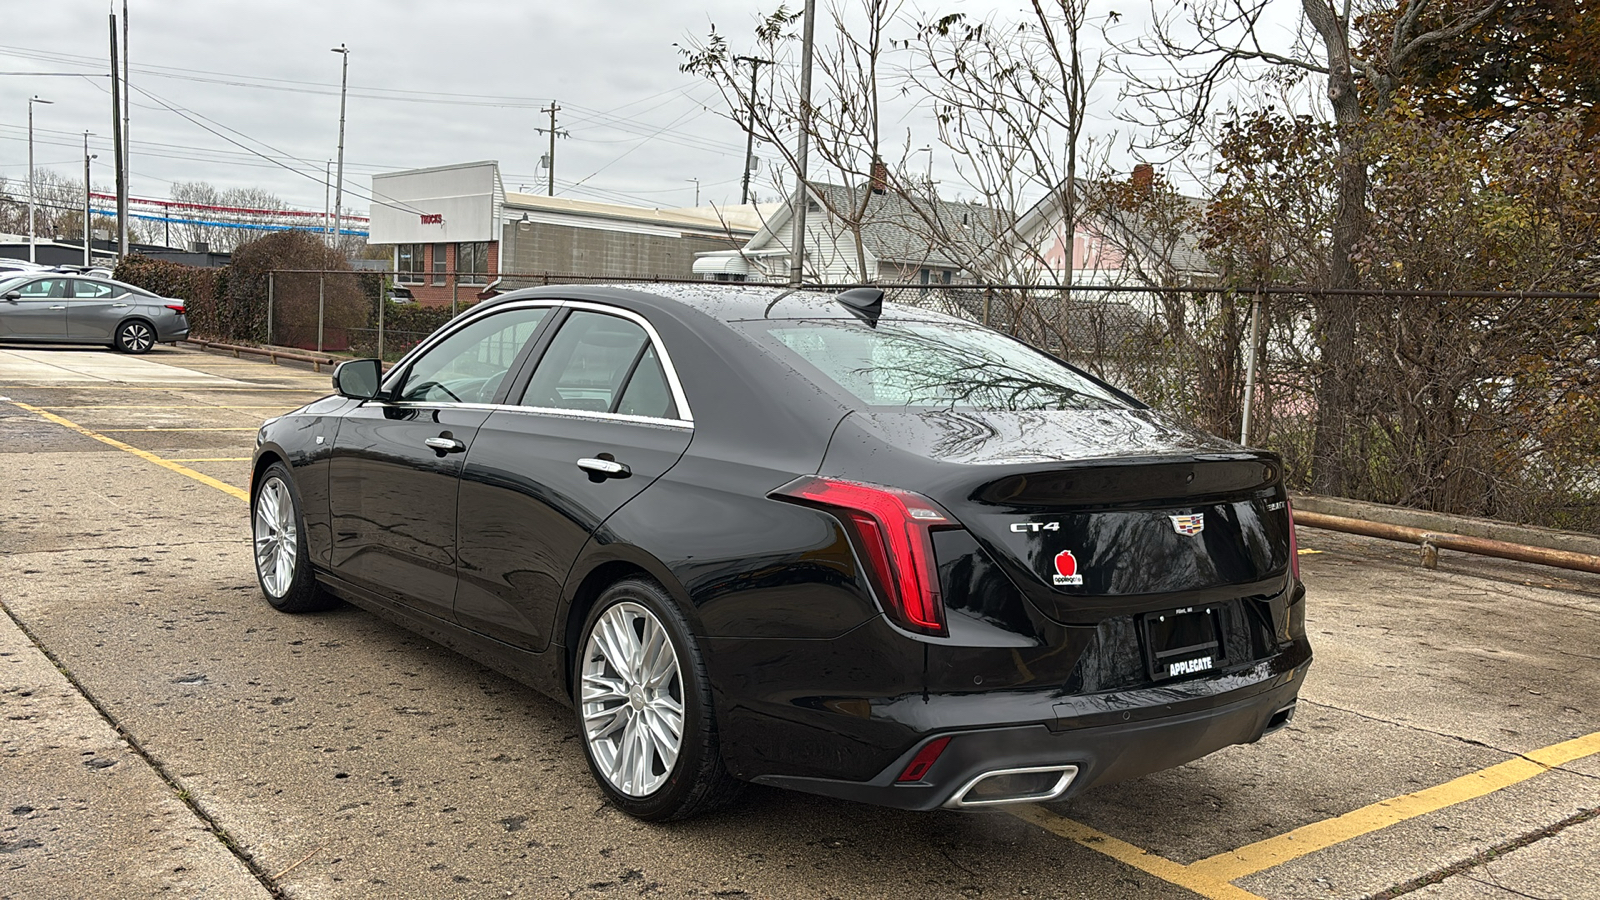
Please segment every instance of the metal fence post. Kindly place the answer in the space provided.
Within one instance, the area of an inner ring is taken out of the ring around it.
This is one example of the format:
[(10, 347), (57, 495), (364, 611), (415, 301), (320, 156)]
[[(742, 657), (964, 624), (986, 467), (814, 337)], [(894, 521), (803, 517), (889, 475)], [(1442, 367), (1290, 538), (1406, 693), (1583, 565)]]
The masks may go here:
[(317, 340), (317, 349), (319, 353), (323, 352), (324, 338), (325, 294), (325, 273), (319, 273), (319, 294)]
[(378, 300), (377, 333), (377, 355), (380, 360), (384, 359), (384, 328), (385, 314), (388, 301), (386, 290), (381, 290)]
[(986, 327), (990, 327), (991, 308), (993, 293), (993, 288), (986, 288), (984, 293), (982, 311), (982, 324)]
[(451, 279), (451, 288), (452, 292), (451, 305), (451, 317), (454, 318), (458, 313), (458, 300), (457, 295), (459, 283), (459, 278), (457, 274), (452, 274)]
[(269, 345), (273, 343), (272, 337), (273, 333), (274, 293), (274, 273), (269, 270), (268, 277), (267, 306), (266, 319), (266, 332), (265, 343)]
[(1251, 309), (1251, 324), (1243, 402), (1242, 419), (1239, 444), (1248, 444), (1250, 433), (1254, 392), (1256, 383), (1258, 359), (1258, 348), (1260, 341), (1262, 304), (1261, 294), (1258, 286), (1253, 298)]

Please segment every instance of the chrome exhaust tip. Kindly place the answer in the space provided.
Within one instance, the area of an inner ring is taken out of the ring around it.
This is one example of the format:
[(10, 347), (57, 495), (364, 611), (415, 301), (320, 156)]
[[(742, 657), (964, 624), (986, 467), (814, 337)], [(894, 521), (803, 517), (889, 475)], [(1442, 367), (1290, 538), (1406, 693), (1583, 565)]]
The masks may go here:
[(1074, 765), (1063, 765), (992, 770), (978, 775), (961, 787), (944, 806), (951, 809), (975, 809), (1009, 804), (1045, 802), (1058, 798), (1069, 788), (1080, 770)]

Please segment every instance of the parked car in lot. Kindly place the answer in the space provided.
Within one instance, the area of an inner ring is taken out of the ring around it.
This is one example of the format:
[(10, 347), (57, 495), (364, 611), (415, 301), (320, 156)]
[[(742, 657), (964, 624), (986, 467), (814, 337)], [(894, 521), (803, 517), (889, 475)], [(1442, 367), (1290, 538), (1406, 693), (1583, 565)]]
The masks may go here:
[(0, 342), (95, 343), (111, 346), (128, 353), (143, 354), (157, 343), (175, 342), (188, 336), (189, 330), (184, 300), (164, 298), (134, 286), (101, 277), (43, 272), (13, 275), (0, 281)]
[(250, 485), (257, 575), (268, 602), (287, 613), (321, 609), (342, 597), (498, 668), (572, 705), (590, 768), (611, 803), (644, 820), (676, 819), (716, 807), (744, 780), (910, 809), (969, 808), (1051, 799), (1182, 764), (1228, 745), (1254, 741), (1288, 722), (1311, 657), (1289, 510), (1278, 458), (1183, 427), (1111, 386), (1008, 337), (957, 319), (885, 303), (877, 290), (828, 294), (751, 286), (659, 285), (522, 289), (486, 302), (447, 325), (383, 375), (377, 360), (346, 361), (334, 373), (336, 393), (262, 426)]

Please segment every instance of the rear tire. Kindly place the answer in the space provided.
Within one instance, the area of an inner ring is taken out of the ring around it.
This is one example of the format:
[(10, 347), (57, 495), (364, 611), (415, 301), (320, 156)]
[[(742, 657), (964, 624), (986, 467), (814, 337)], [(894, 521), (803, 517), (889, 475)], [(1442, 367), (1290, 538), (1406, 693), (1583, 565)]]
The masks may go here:
[(722, 760), (709, 681), (699, 648), (681, 611), (659, 583), (643, 578), (631, 578), (612, 585), (601, 595), (587, 617), (577, 644), (573, 676), (579, 732), (593, 776), (612, 805), (641, 820), (658, 822), (684, 819), (723, 807), (735, 798), (743, 784), (729, 775)]
[(258, 582), (269, 604), (283, 613), (302, 613), (324, 610), (337, 604), (338, 600), (317, 586), (304, 538), (305, 530), (298, 494), (288, 468), (281, 463), (273, 463), (263, 473), (257, 484), (251, 503), (253, 554)]
[(130, 320), (120, 324), (115, 333), (115, 345), (120, 351), (131, 354), (142, 354), (147, 352), (155, 345), (157, 336), (153, 327), (142, 320)]

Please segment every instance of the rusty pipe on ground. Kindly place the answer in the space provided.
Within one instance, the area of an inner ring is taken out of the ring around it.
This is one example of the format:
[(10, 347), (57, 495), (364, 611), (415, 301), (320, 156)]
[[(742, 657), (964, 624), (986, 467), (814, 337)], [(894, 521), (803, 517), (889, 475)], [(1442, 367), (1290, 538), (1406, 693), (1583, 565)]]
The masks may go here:
[(1348, 533), (1419, 545), (1423, 552), (1423, 565), (1432, 569), (1436, 564), (1438, 549), (1446, 549), (1567, 569), (1600, 574), (1600, 556), (1474, 537), (1430, 531), (1417, 528), (1297, 510), (1292, 514), (1296, 525)]

